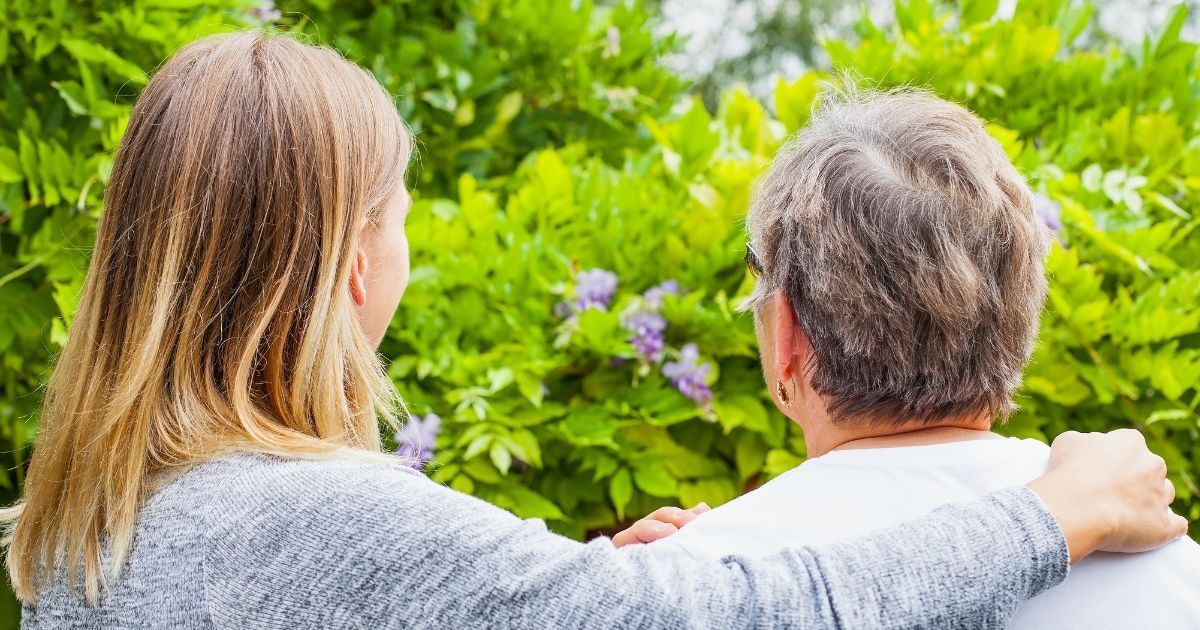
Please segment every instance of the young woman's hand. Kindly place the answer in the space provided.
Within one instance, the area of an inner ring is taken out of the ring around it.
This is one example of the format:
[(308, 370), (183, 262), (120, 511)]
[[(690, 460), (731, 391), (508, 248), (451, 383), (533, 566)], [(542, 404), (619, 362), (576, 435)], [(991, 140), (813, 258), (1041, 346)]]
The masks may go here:
[(611, 540), (614, 546), (619, 547), (632, 544), (643, 544), (652, 542), (671, 535), (698, 516), (711, 509), (706, 503), (702, 502), (687, 510), (672, 506), (662, 507), (649, 515), (639, 520), (629, 527), (613, 536)]
[(1175, 496), (1174, 487), (1165, 477), (1167, 468), (1163, 459), (1149, 451), (1142, 433), (1131, 429), (1122, 429), (1107, 433), (1080, 433), (1069, 430), (1054, 440), (1046, 473), (1026, 485), (1040, 496), (1059, 523), (1067, 540), (1073, 564), (1093, 551), (1134, 552), (1156, 548), (1186, 534), (1187, 520), (1171, 512), (1169, 506)]

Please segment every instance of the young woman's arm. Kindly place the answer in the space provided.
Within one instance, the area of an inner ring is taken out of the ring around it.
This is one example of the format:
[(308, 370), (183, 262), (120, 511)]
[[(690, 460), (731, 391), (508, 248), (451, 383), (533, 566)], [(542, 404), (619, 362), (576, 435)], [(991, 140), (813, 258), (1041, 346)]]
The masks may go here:
[(212, 508), (205, 569), (206, 605), (218, 627), (416, 626), (421, 627), (825, 627), (1000, 626), (1023, 600), (1061, 581), (1068, 569), (1068, 549), (1054, 518), (1035, 494), (1024, 487), (997, 493), (974, 503), (943, 508), (915, 522), (844, 544), (785, 552), (761, 561), (732, 559), (706, 563), (682, 557), (664, 558), (643, 548), (616, 549), (605, 539), (583, 545), (548, 532), (540, 521), (524, 521), (482, 501), (389, 466), (340, 462), (279, 462), (248, 456), (240, 458), (238, 479)]

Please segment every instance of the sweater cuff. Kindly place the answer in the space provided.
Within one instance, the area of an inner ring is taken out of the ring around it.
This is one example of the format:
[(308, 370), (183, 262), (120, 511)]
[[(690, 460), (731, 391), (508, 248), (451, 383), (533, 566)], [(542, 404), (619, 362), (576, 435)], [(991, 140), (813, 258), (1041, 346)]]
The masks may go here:
[(1031, 577), (1027, 584), (1029, 591), (1024, 595), (1027, 599), (1061, 583), (1069, 573), (1070, 561), (1069, 549), (1063, 532), (1055, 519), (1039, 496), (1027, 487), (1018, 486), (989, 494), (986, 501), (1002, 510), (1017, 525), (1011, 531), (1033, 561)]

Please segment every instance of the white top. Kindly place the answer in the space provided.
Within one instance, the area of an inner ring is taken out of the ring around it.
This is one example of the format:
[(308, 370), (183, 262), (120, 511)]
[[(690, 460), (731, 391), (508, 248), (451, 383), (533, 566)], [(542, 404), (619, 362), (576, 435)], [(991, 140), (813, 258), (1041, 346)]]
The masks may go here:
[[(672, 536), (650, 546), (661, 551), (683, 551), (697, 557), (723, 557), (729, 555), (761, 557), (796, 543), (819, 544), (844, 540), (917, 518), (941, 505), (976, 498), (991, 491), (1028, 482), (1045, 471), (1050, 448), (1037, 440), (1005, 438), (964, 441), (933, 445), (835, 451), (806, 462), (752, 492), (704, 514)], [(1107, 628), (1200, 629), (1200, 544), (1185, 538), (1152, 552), (1131, 555), (1095, 553), (1074, 566), (1064, 583), (1023, 603), (1011, 621), (1011, 628)]]

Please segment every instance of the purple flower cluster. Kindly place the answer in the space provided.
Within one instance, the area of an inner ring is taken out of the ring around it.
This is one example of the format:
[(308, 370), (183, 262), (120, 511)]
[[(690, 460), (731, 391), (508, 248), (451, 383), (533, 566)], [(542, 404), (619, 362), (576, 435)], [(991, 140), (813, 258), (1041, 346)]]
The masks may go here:
[(712, 393), (705, 381), (711, 370), (711, 364), (699, 364), (699, 348), (693, 343), (688, 343), (680, 351), (679, 361), (665, 363), (662, 369), (663, 373), (680, 392), (691, 399), (699, 406), (704, 406), (712, 400)]
[(1048, 228), (1055, 234), (1059, 233), (1063, 226), (1061, 218), (1061, 206), (1056, 202), (1045, 195), (1041, 194), (1033, 194), (1033, 208), (1035, 213)]
[(623, 325), (632, 335), (630, 342), (645, 360), (651, 362), (658, 362), (661, 358), (664, 345), (664, 333), (667, 323), (665, 317), (653, 310), (641, 310), (633, 313), (624, 318)]
[(661, 360), (664, 343), (664, 333), (667, 324), (666, 319), (657, 311), (662, 307), (665, 295), (678, 295), (681, 289), (675, 280), (667, 280), (646, 291), (643, 296), (647, 308), (633, 312), (624, 318), (623, 325), (632, 335), (629, 341), (635, 348), (643, 359), (649, 362), (656, 363)]
[(681, 292), (681, 288), (677, 281), (669, 279), (647, 290), (644, 294), (644, 299), (651, 308), (658, 309), (662, 307), (665, 296), (670, 295), (679, 295)]
[(398, 445), (397, 455), (408, 460), (413, 468), (419, 471), (423, 471), (425, 466), (433, 456), (433, 451), (442, 420), (438, 415), (431, 413), (425, 416), (412, 416), (396, 436)]
[(576, 281), (571, 300), (557, 306), (554, 312), (561, 316), (568, 316), (582, 312), (590, 308), (606, 311), (616, 291), (618, 279), (615, 273), (603, 269), (595, 268), (579, 273), (576, 277)]
[[(622, 326), (632, 335), (628, 340), (645, 362), (658, 363), (663, 360), (665, 344), (664, 335), (668, 322), (660, 312), (667, 295), (678, 295), (683, 291), (676, 280), (667, 280), (645, 291), (640, 308), (622, 315)], [(576, 277), (575, 286), (569, 300), (555, 306), (556, 316), (572, 318), (591, 307), (607, 312), (615, 295), (618, 279), (614, 272), (595, 268), (579, 273)], [(663, 363), (662, 372), (679, 391), (700, 406), (707, 406), (713, 395), (706, 382), (712, 366), (699, 363), (699, 348), (690, 342), (681, 349), (678, 361)], [(624, 363), (624, 358), (611, 361), (614, 366)]]

